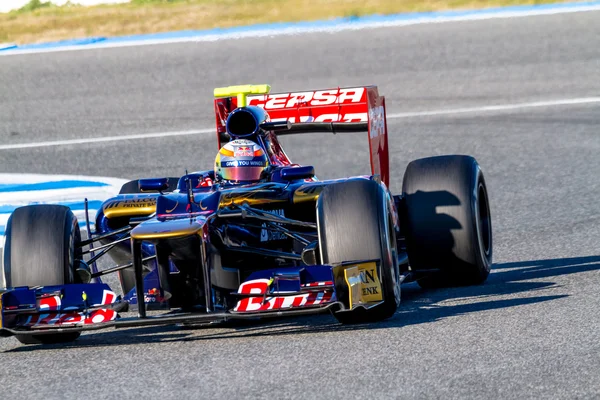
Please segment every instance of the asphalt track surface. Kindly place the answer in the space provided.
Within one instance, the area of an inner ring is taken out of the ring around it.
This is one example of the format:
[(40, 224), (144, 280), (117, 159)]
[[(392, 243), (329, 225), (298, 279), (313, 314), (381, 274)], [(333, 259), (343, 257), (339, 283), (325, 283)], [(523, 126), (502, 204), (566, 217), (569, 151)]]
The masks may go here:
[[(403, 304), (393, 318), (383, 323), (344, 327), (327, 315), (232, 328), (186, 330), (175, 327), (109, 331), (86, 335), (72, 345), (43, 347), (19, 345), (15, 339), (0, 340), (0, 398), (9, 398), (291, 398), (600, 398), (600, 209), (600, 103), (581, 104), (389, 119), (393, 189), (399, 190), (405, 166), (412, 158), (458, 152), (474, 155), (484, 168), (491, 198), (495, 247), (493, 272), (483, 286), (425, 291), (413, 285), (403, 287)], [(388, 99), (388, 114), (600, 96), (600, 12), (592, 12), (539, 17), (436, 24), (254, 40), (195, 43), (0, 57), (0, 138), (4, 144), (211, 128), (211, 90), (220, 85), (269, 82), (276, 91), (374, 83)], [(0, 172), (79, 174), (124, 177), (172, 175), (211, 166), (217, 148), (212, 134), (0, 151)], [(314, 164), (321, 179), (367, 172), (367, 139), (361, 134), (343, 135), (306, 135), (282, 140), (291, 158), (300, 162)]]

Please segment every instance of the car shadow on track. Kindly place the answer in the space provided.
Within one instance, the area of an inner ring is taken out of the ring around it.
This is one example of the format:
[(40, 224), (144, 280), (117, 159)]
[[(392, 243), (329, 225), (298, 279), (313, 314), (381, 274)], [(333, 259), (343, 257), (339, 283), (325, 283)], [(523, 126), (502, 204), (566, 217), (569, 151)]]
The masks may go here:
[(567, 297), (569, 294), (545, 294), (545, 290), (560, 288), (553, 280), (541, 280), (563, 275), (600, 270), (600, 256), (539, 260), (509, 263), (495, 264), (492, 273), (484, 285), (432, 290), (422, 290), (414, 283), (403, 286), (402, 303), (398, 311), (392, 318), (378, 323), (351, 325), (340, 325), (330, 314), (256, 322), (249, 322), (215, 326), (208, 328), (195, 329), (169, 326), (106, 331), (83, 336), (76, 342), (58, 345), (40, 346), (19, 346), (6, 352), (24, 352), (47, 349), (62, 349), (105, 346), (121, 346), (153, 343), (186, 342), (270, 336), (308, 334), (390, 328), (399, 328), (412, 325), (434, 322), (449, 317), (489, 310), (506, 308), (549, 301)]

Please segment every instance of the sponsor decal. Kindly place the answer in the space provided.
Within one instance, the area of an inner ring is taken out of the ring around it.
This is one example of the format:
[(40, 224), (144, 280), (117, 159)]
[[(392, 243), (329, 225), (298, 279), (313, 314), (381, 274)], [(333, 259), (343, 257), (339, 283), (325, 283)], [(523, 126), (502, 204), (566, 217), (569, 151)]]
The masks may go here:
[(370, 109), (369, 114), (369, 125), (370, 123), (369, 134), (370, 138), (372, 139), (379, 136), (384, 135), (385, 131), (384, 106), (378, 106)]
[(334, 267), (334, 275), (337, 279), (344, 279), (348, 287), (348, 298), (350, 307), (354, 307), (361, 304), (379, 302), (383, 300), (383, 295), (381, 287), (381, 283), (378, 274), (377, 263), (373, 262), (369, 262), (359, 264), (339, 266)]
[(23, 326), (50, 326), (73, 325), (86, 325), (112, 321), (117, 318), (117, 314), (114, 310), (100, 309), (87, 314), (82, 312), (58, 313), (51, 313), (28, 316)]
[(117, 295), (113, 292), (108, 290), (104, 290), (103, 292), (103, 296), (102, 301), (100, 304), (96, 304), (93, 306), (102, 305), (107, 305), (111, 304), (115, 302), (117, 298)]
[(286, 93), (261, 96), (248, 97), (248, 104), (262, 107), (267, 110), (272, 110), (297, 107), (300, 106), (321, 106), (337, 104), (344, 104), (359, 103), (364, 100), (365, 88), (362, 87), (358, 88), (345, 88), (325, 90), (310, 92)]
[(128, 199), (122, 200), (115, 200), (107, 202), (103, 207), (104, 211), (116, 208), (120, 209), (125, 208), (145, 208), (154, 207), (156, 204), (156, 197), (151, 198)]
[(297, 122), (296, 117), (280, 118), (274, 118), (271, 120), (275, 122), (288, 121), (293, 123), (298, 122), (366, 122), (368, 113), (348, 113), (346, 114), (325, 114), (317, 115), (316, 117), (312, 116), (301, 116)]
[(250, 167), (254, 166), (259, 167), (264, 167), (266, 163), (262, 160), (234, 160), (232, 161), (228, 161), (222, 162), (222, 166), (225, 167)]
[(125, 216), (146, 215), (153, 213), (156, 209), (157, 196), (152, 197), (117, 198), (115, 198), (107, 201), (103, 207), (103, 211), (106, 217), (109, 218)]
[(376, 263), (372, 262), (372, 263), (361, 264), (357, 265), (360, 279), (361, 296), (363, 301), (370, 302), (382, 301), (383, 299), (380, 280), (378, 276)]
[(290, 296), (276, 296), (269, 297), (265, 296), (269, 288), (270, 279), (258, 279), (241, 283), (238, 293), (251, 294), (255, 293), (259, 296), (246, 298), (239, 301), (233, 311), (242, 312), (248, 312), (287, 309), (291, 308), (306, 307), (330, 302), (333, 295), (333, 291), (314, 292)]
[(144, 302), (147, 303), (161, 303), (165, 302), (170, 295), (162, 296), (161, 292), (158, 288), (155, 288), (148, 290), (148, 292), (144, 294)]
[(61, 305), (61, 297), (57, 295), (53, 296), (49, 296), (40, 298), (38, 307), (40, 311), (56, 311), (60, 309)]
[[(39, 299), (38, 308), (42, 313), (36, 315), (28, 316), (23, 326), (41, 326), (82, 325), (111, 321), (117, 318), (117, 314), (114, 310), (100, 309), (89, 312), (73, 311), (68, 310), (75, 307), (68, 307), (60, 312), (51, 312), (54, 311), (60, 311), (62, 303), (60, 295), (50, 295)], [(110, 305), (117, 300), (117, 295), (113, 292), (109, 290), (104, 290), (101, 302), (92, 306)], [(83, 291), (82, 296), (83, 301), (87, 302), (87, 294)]]
[(244, 146), (234, 146), (234, 157), (253, 157), (254, 152), (252, 146), (242, 145)]

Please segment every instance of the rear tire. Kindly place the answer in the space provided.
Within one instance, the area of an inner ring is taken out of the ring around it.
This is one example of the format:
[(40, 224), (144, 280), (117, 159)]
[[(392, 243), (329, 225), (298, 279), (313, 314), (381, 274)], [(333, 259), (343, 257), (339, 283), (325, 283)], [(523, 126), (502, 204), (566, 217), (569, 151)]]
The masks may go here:
[(426, 275), (417, 282), (423, 287), (435, 287), (462, 286), (483, 283), (488, 277), (492, 263), (492, 231), (490, 211), (487, 190), (483, 174), (476, 160), (471, 156), (451, 155), (415, 160), (408, 165), (403, 180), (404, 215), (402, 227), (405, 233), (408, 257), (412, 270), (419, 271), (438, 269), (439, 272)]
[(321, 193), (317, 202), (317, 212), (321, 258), (323, 264), (332, 264), (356, 260), (381, 259), (378, 271), (383, 293), (383, 303), (368, 310), (361, 307), (349, 312), (333, 313), (342, 324), (373, 322), (391, 317), (395, 312), (400, 301), (400, 286), (398, 282), (399, 273), (395, 248), (395, 231), (391, 222), (392, 218), (386, 191), (375, 181), (361, 179), (337, 183), (327, 186)]
[[(57, 205), (35, 205), (17, 208), (12, 214), (7, 223), (4, 257), (4, 266), (2, 272), (4, 286), (9, 287), (29, 286), (27, 287), (61, 285), (73, 283), (75, 274), (75, 260), (81, 258), (81, 249), (76, 248), (81, 239), (79, 226), (76, 218), (68, 207)], [(78, 332), (70, 332), (65, 334), (29, 335), (16, 335), (17, 340), (25, 344), (38, 344), (72, 342), (80, 336)]]

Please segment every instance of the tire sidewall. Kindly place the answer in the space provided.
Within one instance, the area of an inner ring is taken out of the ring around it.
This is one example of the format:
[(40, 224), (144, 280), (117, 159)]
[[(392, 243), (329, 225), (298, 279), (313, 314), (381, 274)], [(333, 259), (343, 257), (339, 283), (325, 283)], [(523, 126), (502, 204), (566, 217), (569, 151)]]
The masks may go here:
[[(474, 237), (471, 239), (476, 243), (477, 263), (477, 267), (482, 277), (487, 277), (491, 270), (493, 251), (493, 246), (492, 225), (486, 184), (481, 167), (474, 161), (473, 173), (474, 181), (472, 185), (471, 202), (471, 212), (473, 224), (472, 232)], [(485, 201), (484, 205), (487, 209), (488, 217), (488, 225), (489, 235), (488, 252), (487, 255), (484, 246), (484, 229), (483, 222), (480, 216), (481, 209), (480, 202)], [(482, 191), (486, 199), (481, 199), (480, 191)]]
[(378, 203), (381, 208), (379, 212), (380, 246), (381, 244), (381, 258), (379, 275), (382, 289), (384, 302), (394, 302), (396, 307), (400, 305), (400, 301), (399, 266), (397, 260), (397, 255), (394, 254), (395, 239), (395, 228), (392, 223), (393, 219), (391, 213), (390, 197), (389, 192), (380, 186), (378, 196)]
[(82, 249), (77, 247), (81, 240), (81, 234), (77, 218), (76, 218), (72, 212), (68, 212), (68, 218), (66, 219), (65, 240), (65, 260), (64, 283), (66, 284), (75, 282), (75, 261), (78, 257), (80, 260)]
[[(13, 212), (7, 223), (6, 238), (2, 276), (2, 285), (8, 287), (23, 286), (56, 285), (75, 283), (75, 260), (81, 257), (82, 250), (78, 246), (81, 240), (81, 235), (77, 219), (68, 207), (56, 205), (32, 205), (19, 208)], [(23, 268), (35, 270), (39, 272), (46, 268), (53, 268), (57, 273), (54, 281), (46, 283), (21, 281), (22, 275), (15, 281), (15, 270), (22, 271)], [(25, 224), (31, 228), (34, 235), (43, 235), (39, 237), (23, 237), (23, 233), (18, 233), (16, 239), (13, 224)], [(56, 223), (53, 229), (44, 228), (37, 230), (37, 221), (44, 221), (47, 217), (49, 221), (60, 219), (63, 223)], [(42, 259), (23, 259), (23, 255), (29, 254), (33, 251), (42, 251)], [(44, 249), (55, 248), (56, 250), (50, 259), (43, 259), (49, 255), (43, 253)], [(47, 236), (52, 236), (60, 241), (55, 240), (50, 242), (39, 239)], [(36, 211), (28, 210), (23, 212), (23, 208), (40, 207)]]

